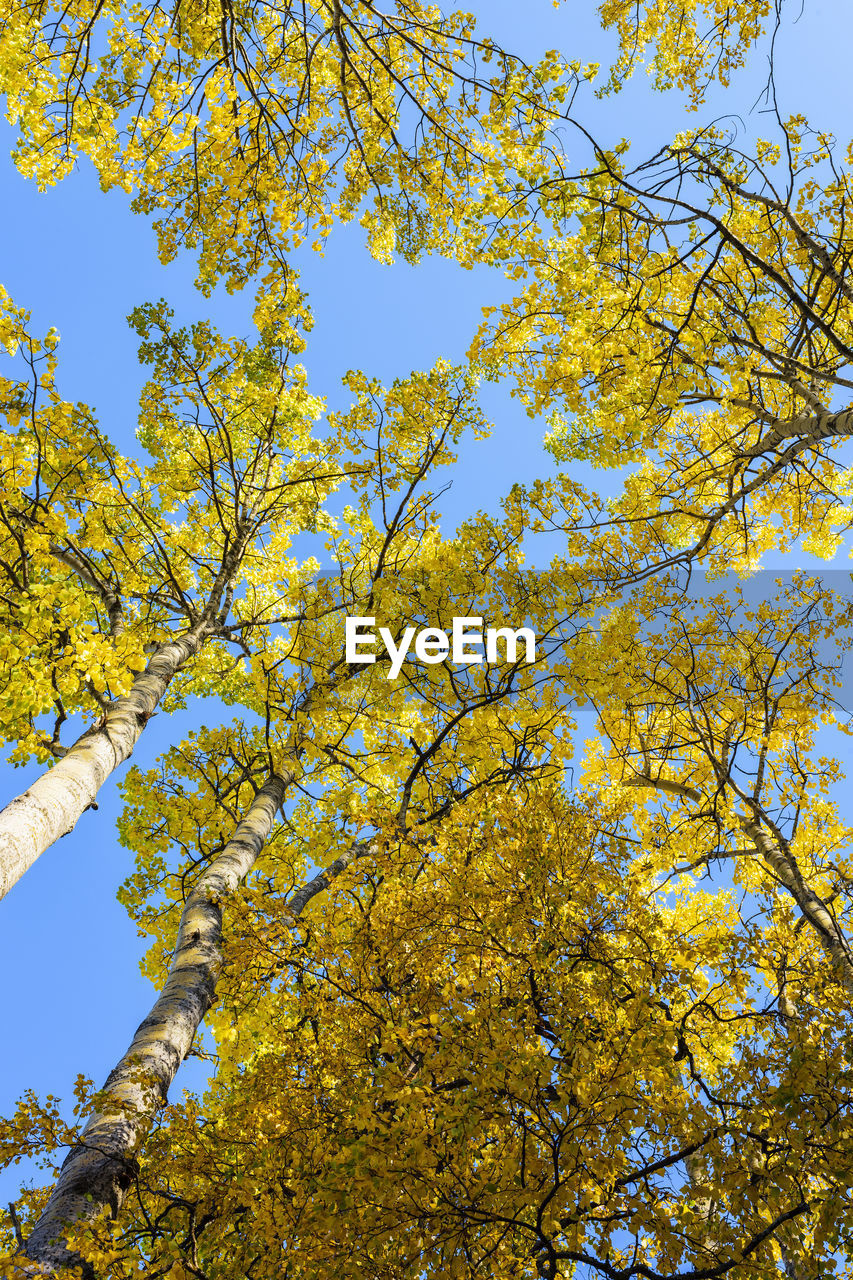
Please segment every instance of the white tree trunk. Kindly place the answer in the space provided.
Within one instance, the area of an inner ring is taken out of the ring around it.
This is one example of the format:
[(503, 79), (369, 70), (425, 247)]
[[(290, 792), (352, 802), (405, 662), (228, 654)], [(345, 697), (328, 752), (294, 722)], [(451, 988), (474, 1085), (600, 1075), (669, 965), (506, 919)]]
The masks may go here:
[(128, 693), (111, 704), (98, 724), (84, 732), (63, 758), (49, 768), (27, 790), (0, 810), (0, 899), (4, 896), (48, 847), (73, 829), (83, 812), (92, 805), (102, 784), (119, 765), (129, 758), (148, 720), (154, 713), (174, 675), (198, 652), (208, 629), (201, 624), (183, 636), (159, 646), (144, 671), (138, 675)]
[[(135, 1157), (206, 1014), (213, 1003), (220, 968), (223, 902), (233, 895), (251, 871), (271, 831), (294, 772), (271, 776), (255, 797), (231, 840), (194, 885), (181, 916), (177, 940), (165, 987), (99, 1094), (99, 1109), (87, 1120), (77, 1144), (66, 1158), (50, 1198), (26, 1244), (26, 1253), (33, 1263), (22, 1274), (47, 1276), (69, 1266), (84, 1266), (84, 1275), (93, 1276), (79, 1257), (68, 1248), (64, 1233), (70, 1225), (90, 1221), (106, 1210), (115, 1215), (136, 1175)], [(294, 924), (312, 897), (323, 891), (353, 860), (377, 848), (373, 843), (358, 843), (291, 896), (287, 905)]]
[(135, 1154), (148, 1132), (157, 1110), (165, 1103), (169, 1087), (215, 997), (216, 983), (221, 963), (222, 901), (231, 896), (249, 873), (271, 831), (291, 777), (272, 776), (259, 791), (226, 847), (194, 885), (181, 916), (176, 945), (164, 988), (99, 1094), (99, 1109), (88, 1118), (78, 1142), (65, 1159), (51, 1196), (26, 1245), (27, 1255), (37, 1264), (32, 1273), (48, 1274), (64, 1266), (81, 1265), (81, 1259), (69, 1250), (63, 1234), (68, 1225), (92, 1219), (105, 1210), (116, 1213), (135, 1175)]

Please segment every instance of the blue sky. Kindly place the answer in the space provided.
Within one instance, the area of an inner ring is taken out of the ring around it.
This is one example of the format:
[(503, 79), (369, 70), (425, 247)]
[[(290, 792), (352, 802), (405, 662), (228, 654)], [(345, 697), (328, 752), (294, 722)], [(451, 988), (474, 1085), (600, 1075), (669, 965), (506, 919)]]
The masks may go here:
[[(24, 1088), (67, 1097), (78, 1071), (101, 1081), (151, 1004), (152, 989), (137, 971), (143, 943), (115, 899), (115, 890), (131, 869), (131, 857), (114, 838), (119, 802), (115, 778), (103, 789), (98, 812), (85, 814), (75, 830), (47, 852), (1, 905), (0, 949), (6, 1053), (0, 1059), (0, 1114), (9, 1114)], [(63, 395), (95, 405), (102, 425), (121, 448), (133, 447), (137, 397), (143, 379), (125, 317), (134, 305), (164, 296), (183, 320), (208, 315), (226, 332), (249, 333), (251, 298), (218, 291), (209, 302), (193, 291), (194, 264), (186, 257), (165, 268), (158, 263), (150, 225), (131, 214), (121, 193), (102, 194), (89, 167), (43, 194), (19, 176), (8, 157), (13, 135), (6, 125), (0, 128), (2, 191), (0, 230), (5, 251), (1, 279), (17, 304), (32, 308), (36, 330), (55, 324), (60, 332), (60, 385)], [(511, 286), (496, 273), (462, 271), (446, 261), (381, 266), (368, 257), (357, 225), (336, 232), (323, 259), (306, 251), (300, 265), (317, 321), (304, 357), (311, 391), (341, 404), (340, 376), (356, 366), (386, 380), (432, 364), (439, 355), (460, 360), (479, 320), (481, 307), (511, 296)], [(794, 5), (779, 40), (778, 82), (782, 112), (804, 111), (815, 126), (834, 130), (845, 143), (850, 134), (848, 97), (851, 15), (845, 0), (807, 1), (798, 23)], [(553, 464), (541, 448), (542, 426), (531, 422), (499, 386), (483, 393), (496, 430), (489, 441), (464, 447), (454, 489), (441, 503), (448, 525), (493, 502), (513, 484), (548, 472)], [(599, 32), (586, 0), (554, 9), (547, 0), (494, 0), (471, 7), (485, 15), (484, 30), (531, 59), (552, 46), (584, 61), (605, 59), (613, 43)], [(641, 75), (622, 96), (589, 106), (588, 120), (605, 143), (631, 135), (638, 158), (668, 140), (688, 119), (676, 94), (655, 95)], [(759, 113), (748, 114), (767, 72), (757, 62), (724, 94), (717, 92), (702, 116), (739, 113), (746, 134), (762, 132)], [(147, 729), (136, 758), (142, 765), (216, 709), (191, 710)], [(23, 790), (35, 771), (1, 768), (0, 804)], [(16, 1195), (20, 1171), (12, 1170), (1, 1179), (0, 1204)], [(177, 1088), (201, 1083), (199, 1068), (187, 1065), (178, 1077)]]

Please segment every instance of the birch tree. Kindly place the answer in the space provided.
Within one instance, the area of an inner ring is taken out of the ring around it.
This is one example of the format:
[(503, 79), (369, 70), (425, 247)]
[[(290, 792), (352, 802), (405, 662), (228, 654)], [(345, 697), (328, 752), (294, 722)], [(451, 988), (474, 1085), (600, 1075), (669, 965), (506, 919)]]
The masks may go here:
[[(249, 596), (233, 614), (235, 594), (259, 563), (278, 557), (301, 529), (322, 525), (321, 502), (345, 472), (329, 447), (310, 437), (320, 405), (306, 393), (300, 371), (290, 372), (283, 350), (226, 343), (205, 324), (190, 332), (173, 330), (166, 310), (150, 308), (137, 313), (143, 358), (155, 362), (154, 377), (143, 393), (140, 438), (150, 446), (150, 463), (143, 467), (104, 448), (98, 477), (76, 459), (71, 498), (42, 491), (69, 462), (39, 423), (82, 416), (70, 406), (49, 400), (46, 412), (39, 406), (40, 383), (33, 388), (28, 410), (37, 422), (9, 436), (10, 447), (34, 458), (20, 473), (7, 516), (8, 537), (21, 563), (8, 571), (18, 585), (19, 613), (47, 593), (27, 580), (34, 548), (50, 563), (49, 604), (58, 627), (64, 624), (68, 577), (76, 582), (67, 621), (77, 621), (79, 595), (89, 596), (77, 648), (60, 643), (44, 674), (58, 717), (47, 749), (57, 763), (1, 812), (2, 888), (5, 893), (48, 845), (65, 833), (94, 802), (101, 784), (128, 756), (176, 675), (211, 641), (217, 650), (198, 672), (197, 690), (226, 687), (229, 647), (242, 644), (256, 619), (268, 619), (281, 572), (271, 577), (264, 603)], [(98, 717), (70, 747), (61, 743), (59, 731), (70, 710)], [(9, 653), (16, 688), (29, 689), (27, 647)], [(34, 725), (17, 754), (43, 747), (43, 736)], [(24, 692), (30, 720), (45, 705)], [(20, 486), (33, 475), (29, 493)]]

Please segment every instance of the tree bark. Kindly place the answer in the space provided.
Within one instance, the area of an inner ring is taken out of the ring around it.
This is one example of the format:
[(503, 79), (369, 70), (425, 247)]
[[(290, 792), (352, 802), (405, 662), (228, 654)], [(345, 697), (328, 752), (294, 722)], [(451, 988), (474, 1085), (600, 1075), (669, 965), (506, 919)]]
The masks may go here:
[(185, 635), (160, 646), (124, 696), (109, 705), (100, 722), (83, 733), (63, 757), (0, 811), (0, 899), (10, 890), (48, 847), (73, 829), (83, 812), (92, 806), (102, 784), (113, 771), (130, 756), (148, 720), (152, 717), (174, 675), (198, 652), (208, 631), (207, 624), (198, 624)]
[(166, 1101), (168, 1090), (214, 998), (221, 963), (222, 905), (247, 877), (268, 838), (293, 773), (271, 776), (255, 797), (228, 844), (196, 882), (182, 911), (175, 948), (164, 988), (99, 1094), (98, 1109), (87, 1120), (78, 1142), (65, 1159), (50, 1198), (26, 1244), (26, 1254), (36, 1265), (31, 1274), (49, 1274), (68, 1265), (84, 1266), (81, 1258), (68, 1249), (64, 1234), (67, 1226), (91, 1220), (107, 1209), (115, 1216), (135, 1175), (135, 1154), (148, 1132), (156, 1112)]

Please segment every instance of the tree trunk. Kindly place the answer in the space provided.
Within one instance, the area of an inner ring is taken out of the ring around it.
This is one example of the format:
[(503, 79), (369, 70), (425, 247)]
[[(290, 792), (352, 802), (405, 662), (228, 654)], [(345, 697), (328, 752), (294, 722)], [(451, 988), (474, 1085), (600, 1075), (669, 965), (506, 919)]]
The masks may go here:
[(129, 758), (148, 720), (154, 713), (173, 677), (201, 647), (208, 628), (201, 623), (183, 636), (159, 646), (144, 671), (138, 675), (128, 693), (111, 704), (98, 724), (84, 732), (63, 758), (49, 768), (27, 790), (0, 810), (0, 898), (4, 897), (44, 851), (60, 837), (71, 831), (84, 811), (92, 806), (103, 782), (122, 763)]
[[(181, 916), (177, 941), (165, 987), (99, 1094), (99, 1109), (87, 1120), (77, 1144), (65, 1159), (51, 1197), (26, 1244), (26, 1253), (34, 1265), (23, 1274), (48, 1275), (68, 1266), (83, 1266), (84, 1275), (93, 1280), (93, 1273), (67, 1245), (63, 1232), (72, 1224), (90, 1221), (108, 1209), (115, 1217), (136, 1175), (136, 1156), (203, 1019), (213, 1002), (221, 963), (222, 906), (250, 873), (273, 827), (274, 821), (294, 772), (271, 776), (255, 797), (231, 840), (194, 885)], [(367, 841), (355, 845), (291, 896), (287, 905), (294, 924), (306, 906), (358, 857), (377, 850), (377, 844)]]
[(66, 1157), (51, 1196), (26, 1245), (26, 1254), (36, 1265), (31, 1274), (48, 1274), (64, 1266), (82, 1265), (82, 1259), (68, 1249), (64, 1236), (66, 1226), (93, 1219), (108, 1208), (115, 1216), (135, 1175), (135, 1154), (147, 1134), (202, 1021), (213, 1002), (221, 961), (222, 905), (248, 875), (270, 833), (292, 775), (272, 775), (257, 794), (230, 841), (195, 884), (182, 911), (177, 940), (165, 986), (99, 1094), (98, 1109), (88, 1118), (77, 1144)]
[(759, 825), (757, 820), (742, 819), (741, 825), (761, 857), (794, 899), (803, 917), (813, 930), (836, 971), (848, 995), (853, 997), (853, 954), (844, 931), (830, 909), (808, 884), (791, 852), (781, 841), (773, 840)]

